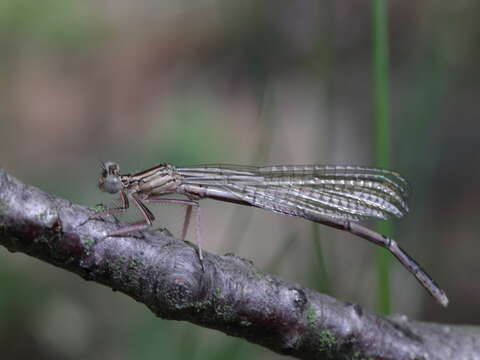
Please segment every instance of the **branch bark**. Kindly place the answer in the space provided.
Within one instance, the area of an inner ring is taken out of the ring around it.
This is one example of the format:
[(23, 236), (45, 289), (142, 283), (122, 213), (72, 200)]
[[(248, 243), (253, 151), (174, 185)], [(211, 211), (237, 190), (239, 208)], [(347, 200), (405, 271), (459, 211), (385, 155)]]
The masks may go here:
[(364, 312), (359, 305), (343, 302), (260, 271), (250, 262), (233, 255), (220, 256), (204, 253), (205, 273), (201, 268), (194, 246), (159, 231), (147, 232), (133, 236), (103, 238), (106, 234), (119, 228), (119, 224), (95, 219), (82, 224), (93, 211), (46, 193), (34, 187), (25, 185), (0, 168), (0, 244), (12, 252), (19, 251), (79, 275), (86, 280), (97, 282), (124, 293), (149, 307), (154, 314), (162, 318), (189, 321), (198, 325), (219, 330), (229, 335), (240, 337), (282, 354), (286, 354), (302, 359), (449, 359), (480, 359), (480, 333), (479, 329), (412, 321), (403, 316), (384, 317)]

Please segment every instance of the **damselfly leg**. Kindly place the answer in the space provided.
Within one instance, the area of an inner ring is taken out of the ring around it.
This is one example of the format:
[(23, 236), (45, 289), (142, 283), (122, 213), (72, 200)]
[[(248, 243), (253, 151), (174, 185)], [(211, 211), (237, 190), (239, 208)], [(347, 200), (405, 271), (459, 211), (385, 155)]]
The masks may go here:
[(130, 207), (129, 196), (142, 215), (143, 219), (132, 223), (115, 231), (109, 233), (106, 237), (124, 235), (132, 232), (144, 230), (152, 226), (155, 220), (155, 216), (153, 214), (143, 202), (156, 203), (164, 203), (185, 205), (186, 207), (184, 222), (182, 229), (182, 240), (185, 240), (187, 235), (193, 208), (195, 209), (196, 215), (196, 239), (198, 246), (198, 255), (201, 263), (202, 269), (204, 269), (202, 243), (200, 227), (200, 209), (198, 200), (188, 199), (180, 199), (156, 197), (146, 197), (142, 199), (135, 192), (129, 195), (122, 191), (120, 193), (121, 205), (117, 207), (100, 211), (88, 218), (87, 221), (94, 218), (100, 217), (104, 215), (111, 215), (124, 212)]
[[(155, 218), (151, 211), (143, 204), (136, 194), (130, 194), (131, 198), (141, 213), (144, 218), (143, 220), (140, 220), (118, 230), (112, 232), (107, 235), (107, 237), (112, 236), (118, 236), (126, 234), (131, 232), (144, 230), (152, 225)], [(125, 203), (127, 206), (120, 211), (124, 211), (128, 209), (128, 197), (125, 195), (126, 199), (127, 199)], [(121, 208), (111, 209), (112, 210), (116, 210)]]
[(121, 205), (113, 208), (106, 209), (99, 211), (94, 214), (90, 216), (84, 221), (79, 225), (83, 225), (89, 221), (93, 219), (101, 217), (107, 215), (111, 215), (124, 212), (129, 208), (129, 202), (127, 194), (123, 191), (121, 192), (120, 193)]
[(203, 261), (202, 240), (200, 227), (201, 221), (201, 217), (200, 208), (198, 200), (188, 199), (179, 199), (156, 197), (148, 197), (143, 201), (154, 203), (169, 203), (186, 205), (185, 215), (181, 238), (182, 240), (186, 240), (186, 237), (190, 223), (193, 208), (195, 209), (196, 217), (196, 241), (198, 245), (198, 255), (203, 269)]

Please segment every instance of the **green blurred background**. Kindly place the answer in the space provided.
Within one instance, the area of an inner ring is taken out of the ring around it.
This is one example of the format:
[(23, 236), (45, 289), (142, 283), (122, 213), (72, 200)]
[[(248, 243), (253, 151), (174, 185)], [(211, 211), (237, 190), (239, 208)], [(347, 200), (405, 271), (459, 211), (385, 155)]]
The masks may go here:
[[(316, 163), (374, 165), (375, 153), (372, 66), (372, 12), (369, 2), (331, 1), (148, 1), (0, 0), (0, 165), (25, 182), (57, 195), (88, 206), (113, 201), (96, 190), (100, 160), (117, 160), (125, 172), (135, 172), (162, 162), (184, 165), (218, 162), (248, 164)], [(392, 310), (412, 318), (440, 322), (480, 324), (480, 288), (477, 277), (480, 272), (480, 244), (476, 227), (480, 216), (480, 126), (479, 119), (480, 3), (472, 0), (457, 2), (389, 2), (392, 165), (412, 183), (411, 214), (393, 222), (393, 235), (446, 290), (452, 304), (445, 310), (436, 304), (407, 271), (394, 261), (392, 265)], [(155, 318), (145, 307), (118, 293), (21, 254), (11, 254), (0, 247), (0, 353), (6, 359), (271, 359), (281, 357), (257, 346), (194, 325)], [(207, 250), (216, 253), (234, 252), (255, 262), (261, 269), (376, 311), (375, 247), (358, 238), (298, 219), (206, 200), (203, 204), (203, 233)], [(182, 208), (159, 206), (157, 226), (165, 226), (179, 237), (182, 221)]]

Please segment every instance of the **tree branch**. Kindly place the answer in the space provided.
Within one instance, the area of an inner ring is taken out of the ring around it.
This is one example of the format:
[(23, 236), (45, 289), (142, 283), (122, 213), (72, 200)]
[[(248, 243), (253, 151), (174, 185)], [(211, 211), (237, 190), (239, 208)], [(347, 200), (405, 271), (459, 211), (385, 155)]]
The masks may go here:
[(287, 354), (303, 359), (450, 359), (480, 359), (480, 332), (475, 329), (417, 322), (400, 316), (387, 318), (364, 312), (360, 306), (343, 302), (259, 271), (248, 261), (233, 255), (221, 256), (204, 253), (205, 273), (201, 269), (194, 245), (171, 237), (159, 231), (147, 232), (133, 236), (103, 238), (106, 234), (119, 228), (119, 224), (94, 219), (81, 225), (93, 211), (23, 184), (0, 168), (0, 244), (12, 252), (20, 251), (77, 274), (87, 280), (98, 282), (128, 295), (149, 307), (154, 314), (165, 319), (184, 320), (248, 340), (282, 354)]

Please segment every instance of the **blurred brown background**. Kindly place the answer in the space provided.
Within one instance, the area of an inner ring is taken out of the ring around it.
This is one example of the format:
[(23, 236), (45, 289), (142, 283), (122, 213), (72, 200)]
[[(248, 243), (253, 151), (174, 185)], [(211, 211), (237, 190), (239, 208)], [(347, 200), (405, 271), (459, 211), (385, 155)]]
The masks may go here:
[[(0, 165), (20, 179), (54, 194), (91, 207), (100, 202), (111, 203), (112, 198), (96, 191), (100, 160), (117, 160), (125, 172), (135, 172), (162, 162), (184, 165), (220, 162), (246, 164), (318, 163), (373, 165), (372, 15), (369, 2), (331, 1), (150, 1), (0, 0)], [(412, 183), (411, 214), (394, 222), (396, 238), (447, 291), (452, 305), (441, 309), (398, 262), (393, 264), (392, 293), (394, 310), (415, 319), (454, 323), (480, 324), (480, 244), (477, 233), (480, 198), (480, 74), (477, 69), (480, 58), (480, 3), (470, 0), (455, 2), (390, 2), (390, 36), (393, 166)], [(259, 359), (280, 357), (256, 346), (190, 324), (159, 320), (132, 299), (21, 254), (11, 254), (0, 247), (0, 353), (11, 359)], [(234, 252), (255, 262), (261, 269), (361, 305), (372, 312), (375, 308), (375, 283), (374, 246), (352, 236), (319, 226), (324, 266), (312, 239), (315, 227), (306, 221), (207, 200), (203, 204), (203, 236), (208, 250), (215, 253)], [(172, 206), (160, 206), (157, 224), (179, 236), (183, 211)]]

